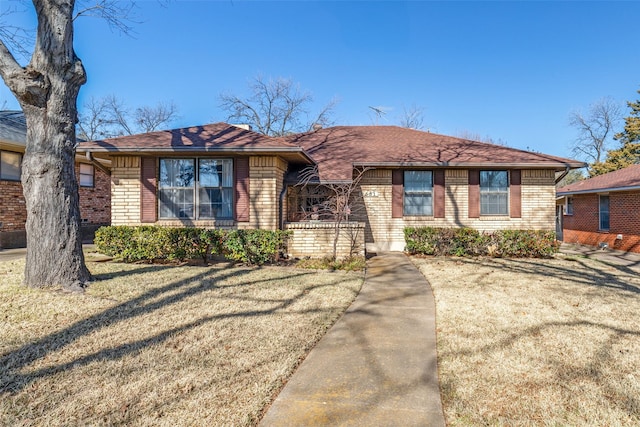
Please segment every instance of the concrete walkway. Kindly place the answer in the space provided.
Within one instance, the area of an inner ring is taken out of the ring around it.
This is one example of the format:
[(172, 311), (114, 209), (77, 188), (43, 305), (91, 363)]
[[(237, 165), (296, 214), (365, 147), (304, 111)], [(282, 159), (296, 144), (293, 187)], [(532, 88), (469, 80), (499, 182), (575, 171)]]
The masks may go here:
[(577, 255), (598, 260), (609, 264), (626, 268), (636, 273), (640, 274), (640, 253), (625, 252), (609, 249), (602, 249), (590, 246), (584, 245), (563, 243), (561, 246), (561, 252), (568, 255)]
[(438, 384), (435, 325), (435, 306), (432, 292), (428, 283), (406, 256), (400, 253), (385, 253), (372, 258), (368, 263), (366, 280), (359, 295), (343, 316), (327, 333), (299, 367), (259, 424), (263, 426), (445, 426)]

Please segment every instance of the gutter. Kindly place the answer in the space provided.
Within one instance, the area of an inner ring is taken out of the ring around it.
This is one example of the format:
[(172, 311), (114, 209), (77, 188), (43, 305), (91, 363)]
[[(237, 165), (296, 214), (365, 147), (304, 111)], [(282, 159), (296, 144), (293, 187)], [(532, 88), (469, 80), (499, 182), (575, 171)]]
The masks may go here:
[(87, 151), (86, 153), (86, 157), (89, 162), (102, 171), (108, 175), (111, 175), (111, 170), (107, 168), (94, 158), (91, 152)]
[(567, 166), (564, 172), (562, 172), (560, 176), (555, 179), (555, 184), (557, 185), (569, 172), (571, 170), (569, 166)]
[(601, 188), (597, 189), (581, 190), (571, 191), (557, 192), (557, 196), (565, 196), (579, 194), (592, 194), (613, 192), (630, 191), (635, 191), (640, 190), (640, 185), (634, 185), (636, 186), (621, 187)]

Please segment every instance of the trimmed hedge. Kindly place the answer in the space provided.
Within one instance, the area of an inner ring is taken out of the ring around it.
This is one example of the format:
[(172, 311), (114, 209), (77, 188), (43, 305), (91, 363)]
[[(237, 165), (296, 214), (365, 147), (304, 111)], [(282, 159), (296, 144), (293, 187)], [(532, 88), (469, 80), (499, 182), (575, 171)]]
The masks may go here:
[(126, 262), (147, 261), (201, 259), (206, 263), (210, 256), (221, 255), (229, 259), (257, 265), (276, 261), (280, 253), (286, 251), (286, 243), (290, 232), (261, 230), (227, 230), (192, 228), (173, 228), (153, 226), (108, 226), (99, 228), (96, 232), (94, 242), (98, 251), (105, 254)]
[(556, 240), (554, 231), (522, 230), (500, 230), (492, 232), (483, 232), (470, 228), (460, 228), (406, 227), (404, 231), (406, 246), (405, 250), (412, 254), (437, 255), (472, 256), (513, 257), (527, 257), (544, 258), (549, 257), (558, 252), (559, 244)]

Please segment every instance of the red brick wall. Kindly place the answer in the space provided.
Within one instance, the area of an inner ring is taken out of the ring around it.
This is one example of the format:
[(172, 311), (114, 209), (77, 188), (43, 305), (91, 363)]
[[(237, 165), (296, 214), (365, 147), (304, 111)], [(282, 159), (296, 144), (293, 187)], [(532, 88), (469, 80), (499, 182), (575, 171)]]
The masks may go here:
[(22, 184), (18, 181), (10, 181), (0, 180), (0, 221), (2, 225), (0, 228), (0, 232), (24, 230), (26, 219), (26, 208), (22, 191)]
[[(110, 224), (110, 176), (95, 167), (94, 183), (94, 187), (80, 187), (79, 193), (80, 201), (81, 218), (89, 220), (82, 223), (97, 224)], [(17, 181), (12, 181), (0, 180), (0, 221), (2, 225), (0, 228), (0, 232), (19, 231), (25, 229), (26, 215), (26, 208), (21, 183)], [(76, 163), (76, 174), (78, 175), (78, 166)]]
[[(609, 193), (610, 201), (610, 228), (607, 232), (598, 230), (599, 226), (599, 199), (597, 194), (573, 195), (574, 215), (564, 215), (563, 236), (564, 241), (570, 243), (578, 243), (597, 246), (601, 243), (607, 243), (610, 248), (626, 251), (640, 252), (640, 192), (615, 192)], [(622, 240), (616, 239), (618, 234), (622, 234)]]
[[(110, 176), (97, 168), (94, 168), (94, 187), (79, 187), (80, 208), (83, 224), (110, 224), (111, 216), (110, 207), (111, 209), (110, 197)], [(75, 174), (79, 177), (79, 167), (76, 163)]]

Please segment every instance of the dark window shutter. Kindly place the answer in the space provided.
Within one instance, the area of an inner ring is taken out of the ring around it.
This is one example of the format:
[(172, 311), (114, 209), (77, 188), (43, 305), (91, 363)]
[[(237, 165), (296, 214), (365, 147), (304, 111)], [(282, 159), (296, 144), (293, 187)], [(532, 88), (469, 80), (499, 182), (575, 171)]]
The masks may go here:
[(434, 218), (445, 218), (445, 169), (438, 169), (433, 172), (434, 176)]
[(521, 218), (521, 170), (511, 170), (510, 175), (510, 217), (515, 218)]
[(240, 157), (235, 159), (235, 202), (235, 219), (239, 222), (248, 222), (250, 219), (250, 198), (249, 187), (250, 183), (249, 170), (249, 157)]
[(404, 193), (403, 184), (404, 172), (401, 170), (392, 170), (392, 218), (403, 218), (403, 199)]
[(479, 187), (480, 175), (480, 170), (469, 170), (468, 173), (468, 218), (480, 218), (480, 191)]
[(141, 157), (141, 188), (140, 201), (141, 223), (155, 223), (157, 219), (157, 198), (156, 194), (157, 182), (157, 167), (156, 158), (150, 157)]

